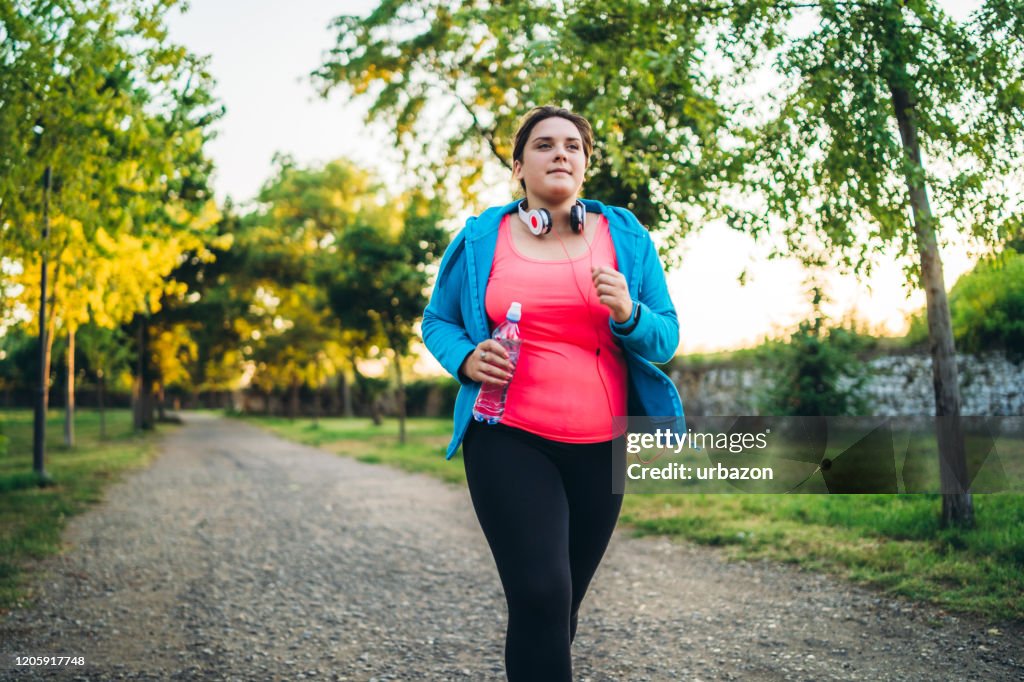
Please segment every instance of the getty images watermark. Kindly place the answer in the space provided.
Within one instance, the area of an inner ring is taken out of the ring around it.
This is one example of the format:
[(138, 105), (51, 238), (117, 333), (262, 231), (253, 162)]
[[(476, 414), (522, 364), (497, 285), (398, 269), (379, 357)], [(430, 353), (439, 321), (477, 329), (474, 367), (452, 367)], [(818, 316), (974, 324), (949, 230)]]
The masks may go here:
[(893, 494), (969, 492), (1024, 492), (1024, 417), (789, 417), (727, 416), (719, 417), (624, 417), (619, 430), (624, 436), (615, 441), (613, 493), (775, 493), (830, 494), (888, 493)]
[[(685, 448), (697, 451), (709, 450), (724, 451), (737, 454), (753, 449), (767, 449), (770, 427), (759, 433), (714, 433), (687, 431), (680, 433), (667, 428), (656, 428), (653, 433), (649, 432), (640, 433), (626, 432), (626, 453), (638, 457), (645, 452), (670, 453), (678, 457)], [(688, 465), (682, 462), (667, 462), (660, 467), (647, 466), (661, 456), (656, 454), (653, 458), (627, 464), (626, 475), (633, 480), (771, 480), (775, 477), (772, 467), (724, 466), (721, 461), (712, 466)]]

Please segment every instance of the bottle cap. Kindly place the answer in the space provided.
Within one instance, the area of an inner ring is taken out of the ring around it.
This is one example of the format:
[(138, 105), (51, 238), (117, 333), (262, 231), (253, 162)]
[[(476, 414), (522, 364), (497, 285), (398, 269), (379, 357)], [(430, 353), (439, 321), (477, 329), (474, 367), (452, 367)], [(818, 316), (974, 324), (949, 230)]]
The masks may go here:
[(518, 322), (521, 318), (521, 303), (517, 302), (512, 302), (510, 306), (506, 315), (507, 319), (513, 322)]

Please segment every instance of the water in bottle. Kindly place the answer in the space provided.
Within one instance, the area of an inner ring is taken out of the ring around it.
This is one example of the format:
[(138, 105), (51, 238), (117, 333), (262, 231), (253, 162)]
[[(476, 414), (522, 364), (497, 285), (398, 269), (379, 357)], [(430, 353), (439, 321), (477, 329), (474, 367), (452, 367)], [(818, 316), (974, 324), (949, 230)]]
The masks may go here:
[[(503, 415), (510, 380), (505, 386), (483, 383), (473, 409), (473, 417), (478, 421), (494, 424), (500, 421)], [(518, 360), (521, 344), (521, 339), (518, 324), (521, 317), (521, 304), (517, 302), (512, 302), (506, 315), (506, 320), (495, 328), (492, 337), (500, 343), (508, 353), (513, 373)]]

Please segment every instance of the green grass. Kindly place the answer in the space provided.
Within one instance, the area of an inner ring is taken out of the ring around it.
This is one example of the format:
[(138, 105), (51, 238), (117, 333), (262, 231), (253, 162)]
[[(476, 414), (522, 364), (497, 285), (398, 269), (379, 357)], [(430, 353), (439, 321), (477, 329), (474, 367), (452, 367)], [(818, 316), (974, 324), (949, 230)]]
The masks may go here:
[(668, 534), (719, 547), (736, 559), (770, 559), (834, 573), (909, 598), (928, 601), (949, 609), (996, 618), (1024, 619), (1024, 499), (1015, 494), (978, 495), (974, 497), (978, 527), (970, 531), (939, 528), (940, 497), (936, 495), (722, 495), (631, 495), (621, 517), (641, 534)]
[(386, 418), (380, 426), (374, 426), (370, 418), (339, 419), (335, 418), (320, 419), (317, 426), (309, 419), (290, 420), (283, 417), (264, 417), (240, 416), (239, 418), (269, 429), (290, 440), (317, 447), (339, 454), (351, 456), (363, 462), (385, 464), (408, 471), (426, 473), (450, 483), (465, 483), (465, 475), (460, 459), (446, 462), (443, 455), (451, 436), (451, 420), (431, 419), (407, 419), (407, 441), (405, 445), (398, 445), (398, 420)]
[(78, 410), (75, 422), (76, 447), (69, 450), (64, 446), (63, 429), (64, 413), (57, 408), (49, 411), (46, 427), (47, 456), (45, 466), (52, 484), (41, 487), (32, 469), (32, 444), (33, 414), (27, 410), (0, 410), (0, 429), (9, 440), (5, 453), (0, 449), (0, 612), (32, 600), (32, 576), (29, 570), (30, 562), (58, 552), (62, 549), (61, 536), (66, 520), (102, 500), (104, 488), (125, 472), (148, 464), (154, 451), (154, 439), (146, 435), (132, 435), (131, 412), (126, 410), (108, 410), (106, 417), (108, 439), (99, 440), (99, 414), (90, 410)]
[[(771, 560), (798, 565), (809, 570), (826, 571), (892, 594), (930, 602), (949, 610), (980, 615), (991, 620), (1004, 619), (1024, 620), (1024, 496), (1013, 494), (975, 495), (976, 528), (971, 530), (941, 529), (939, 523), (941, 500), (938, 495), (756, 495), (734, 494), (630, 494), (625, 497), (621, 521), (638, 534), (664, 534), (719, 548), (731, 559)], [(449, 420), (415, 419), (407, 421), (408, 443), (397, 446), (398, 422), (390, 418), (377, 428), (368, 420), (322, 419), (318, 428), (308, 420), (246, 417), (246, 421), (266, 427), (284, 437), (362, 460), (430, 474), (446, 481), (465, 484), (461, 457), (445, 462), (443, 453), (451, 432)]]

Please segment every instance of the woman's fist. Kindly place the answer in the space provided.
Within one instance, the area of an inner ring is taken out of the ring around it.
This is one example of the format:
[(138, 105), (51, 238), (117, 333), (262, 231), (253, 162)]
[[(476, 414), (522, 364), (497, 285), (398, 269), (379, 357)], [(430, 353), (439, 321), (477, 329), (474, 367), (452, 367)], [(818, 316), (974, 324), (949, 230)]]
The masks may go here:
[(625, 323), (629, 318), (633, 309), (633, 302), (629, 294), (627, 283), (623, 274), (608, 266), (592, 267), (592, 279), (601, 303), (609, 309), (612, 319), (619, 324)]

